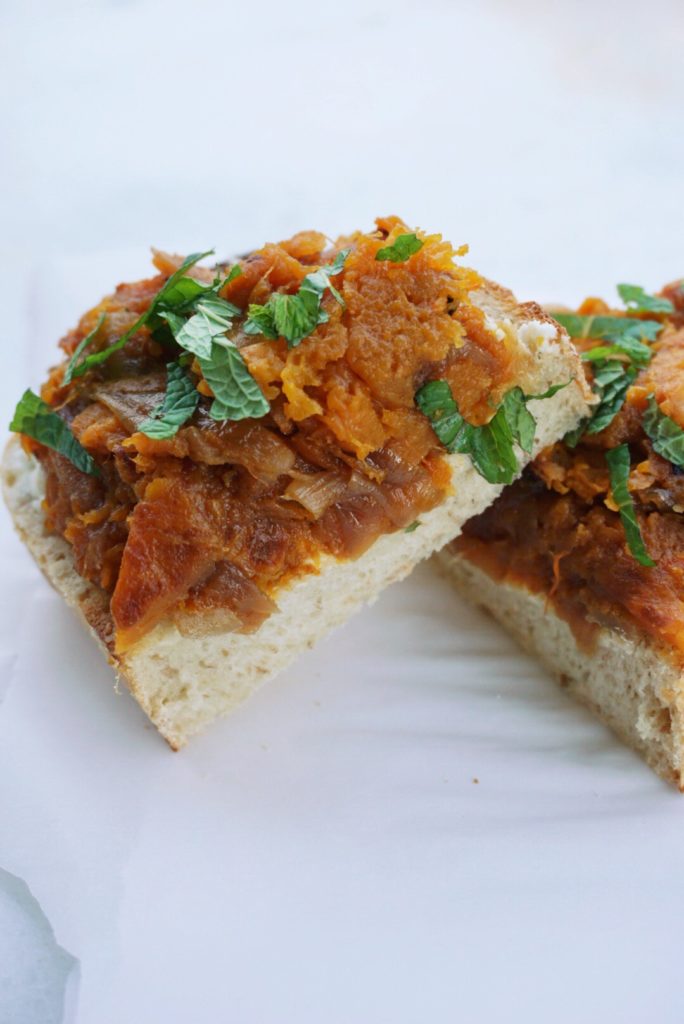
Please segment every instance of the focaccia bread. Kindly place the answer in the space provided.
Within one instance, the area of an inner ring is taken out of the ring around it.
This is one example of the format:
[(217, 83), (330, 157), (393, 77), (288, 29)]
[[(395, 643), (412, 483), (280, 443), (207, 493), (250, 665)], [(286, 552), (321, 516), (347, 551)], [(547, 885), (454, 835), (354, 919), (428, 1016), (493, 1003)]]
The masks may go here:
[(90, 626), (114, 667), (170, 745), (176, 749), (209, 722), (232, 709), (268, 677), (458, 533), (465, 520), (485, 508), (539, 448), (561, 436), (586, 414), (589, 395), (579, 360), (564, 331), (535, 304), (518, 305), (509, 292), (481, 279), (440, 236), (412, 232), (396, 218), (386, 218), (370, 234), (356, 233), (329, 246), (324, 236), (309, 231), (213, 270), (156, 253), (157, 277), (116, 288), (61, 341), (65, 359), (52, 371), (40, 397), (27, 393), (19, 405), (3, 470), (6, 498), (18, 530), (46, 575)]
[(557, 314), (575, 336), (591, 371), (599, 404), (581, 428), (543, 452), (492, 506), (467, 524), (463, 533), (438, 558), (464, 595), (489, 610), (527, 650), (537, 654), (567, 689), (598, 714), (625, 741), (636, 749), (661, 776), (684, 790), (684, 295), (679, 282), (650, 297), (634, 286), (619, 286), (628, 310), (616, 311), (597, 300), (588, 300), (577, 314)]

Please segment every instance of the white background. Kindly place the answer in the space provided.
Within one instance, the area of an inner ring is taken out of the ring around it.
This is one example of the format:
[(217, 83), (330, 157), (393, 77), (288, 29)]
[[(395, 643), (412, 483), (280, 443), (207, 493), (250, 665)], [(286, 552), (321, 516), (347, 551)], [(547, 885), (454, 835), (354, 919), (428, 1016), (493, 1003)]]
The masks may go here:
[[(425, 566), (183, 753), (171, 755), (126, 695), (113, 692), (111, 674), (15, 540), (3, 511), (0, 527), (0, 867), (26, 881), (66, 950), (76, 958), (65, 1019), (82, 1024), (422, 1024), (429, 1022), (681, 1022), (684, 1013), (679, 977), (684, 861), (684, 802), (563, 695), (485, 619), (465, 605)], [(23, 386), (39, 383), (61, 333), (119, 280), (145, 274), (149, 244), (181, 252), (213, 245), (225, 256), (311, 226), (335, 235), (390, 212), (470, 246), (473, 264), (527, 298), (573, 302), (625, 280), (655, 287), (684, 273), (682, 230), (684, 146), (684, 11), (680, 3), (435, 2), (235, 3), (74, 2), (0, 4), (0, 249), (3, 279), (1, 413), (5, 420)], [(0, 926), (0, 1022), (46, 1024), (60, 1020), (57, 1003), (37, 1011), (38, 952)]]

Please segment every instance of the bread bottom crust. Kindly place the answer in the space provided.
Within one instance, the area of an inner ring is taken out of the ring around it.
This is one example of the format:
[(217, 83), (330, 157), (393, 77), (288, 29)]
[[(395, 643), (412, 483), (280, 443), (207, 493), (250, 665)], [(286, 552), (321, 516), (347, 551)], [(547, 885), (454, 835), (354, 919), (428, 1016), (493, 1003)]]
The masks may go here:
[(537, 656), (569, 693), (590, 709), (626, 743), (641, 754), (647, 762), (662, 778), (684, 790), (684, 681), (681, 670), (647, 638), (629, 637), (605, 626), (599, 629), (594, 650), (586, 651), (579, 648), (569, 624), (557, 615), (543, 594), (537, 594), (520, 585), (494, 579), (462, 555), (445, 548), (436, 557), (437, 564), (465, 597), (487, 611), (510, 632), (523, 649)]

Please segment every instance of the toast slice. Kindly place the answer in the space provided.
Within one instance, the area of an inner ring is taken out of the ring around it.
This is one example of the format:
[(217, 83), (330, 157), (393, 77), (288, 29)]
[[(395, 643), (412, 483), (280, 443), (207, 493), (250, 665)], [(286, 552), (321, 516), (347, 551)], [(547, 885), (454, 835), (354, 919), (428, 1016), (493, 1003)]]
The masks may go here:
[[(464, 427), (479, 445), (485, 425), (499, 409), (492, 395), (525, 394), (523, 417), (531, 413), (534, 439), (516, 435), (514, 474), (538, 451), (574, 427), (588, 411), (589, 394), (577, 354), (560, 326), (534, 303), (518, 304), (511, 293), (455, 266), (453, 253), (438, 237), (411, 233), (399, 220), (388, 219), (372, 234), (350, 236), (323, 258), (312, 232), (246, 258), (241, 275), (220, 286), (220, 297), (235, 307), (234, 317), (267, 315), (274, 295), (295, 294), (286, 274), (302, 274), (346, 252), (336, 283), (343, 305), (326, 292), (318, 308), (325, 313), (302, 343), (259, 336), (257, 354), (243, 327), (236, 344), (271, 408), (260, 422), (284, 445), (304, 437), (291, 473), (310, 480), (311, 424), (333, 450), (335, 480), (346, 485), (325, 511), (298, 507), (295, 525), (286, 519), (290, 549), (314, 535), (319, 545), (312, 558), (310, 548), (268, 585), (250, 564), (249, 594), (267, 598), (269, 607), (256, 624), (220, 618), (225, 610), (207, 602), (202, 587), (213, 585), (211, 571), (169, 604), (168, 593), (177, 581), (161, 573), (170, 531), (166, 505), (154, 505), (159, 491), (176, 494), (200, 477), (231, 516), (247, 511), (230, 541), (244, 581), (246, 559), (234, 536), (249, 536), (255, 516), (272, 515), (275, 529), (290, 512), (282, 474), (249, 505), (255, 480), (238, 457), (211, 464), (193, 462), (187, 445), (226, 437), (255, 422), (255, 416), (214, 427), (201, 415), (215, 382), (194, 362), (186, 372), (202, 397), (192, 419), (170, 439), (152, 439), (111, 400), (111, 382), (103, 381), (97, 367), (77, 378), (76, 398), (64, 383), (65, 363), (54, 371), (42, 395), (52, 407), (73, 400), (78, 411), (70, 426), (83, 452), (99, 465), (107, 486), (86, 510), (59, 489), (60, 473), (76, 480), (64, 456), (27, 437), (10, 440), (1, 466), (5, 497), (17, 530), (49, 581), (84, 620), (115, 670), (174, 750), (218, 717), (226, 714), (306, 649), (459, 533), (463, 522), (487, 507), (501, 490), (507, 468), (491, 471), (467, 445), (440, 444), (440, 411), (428, 421), (413, 399), (425, 382), (448, 379), (451, 358), (461, 361), (450, 379), (460, 410), (480, 408), (481, 427)], [(123, 559), (114, 586), (84, 553), (113, 502), (113, 488), (137, 488), (125, 520), (113, 518), (111, 531), (123, 531)], [(136, 635), (118, 591), (132, 548), (138, 562), (131, 577), (138, 607), (161, 574), (166, 610)], [(324, 373), (301, 365), (328, 346), (337, 345), (333, 370), (347, 382), (355, 331), (363, 331), (361, 353), (377, 359), (368, 367), (358, 358), (350, 387), (354, 399), (340, 408), (340, 389), (324, 391)], [(63, 344), (73, 364), (87, 331), (107, 315), (118, 333), (96, 338), (97, 353), (115, 344), (122, 333), (116, 294), (87, 316)], [(400, 422), (403, 433), (382, 443), (357, 413), (369, 379), (374, 410), (386, 425)], [(173, 550), (173, 558), (200, 557), (213, 538), (195, 518)], [(419, 442), (425, 446), (384, 491), (393, 462), (378, 455), (412, 450)], [(506, 368), (505, 380), (486, 388), (481, 367), (496, 368), (497, 358)], [(278, 372), (270, 378), (261, 370), (274, 351), (280, 360)], [(446, 339), (446, 357), (428, 358), (441, 333)], [(372, 532), (358, 543), (358, 530), (371, 511)], [(194, 494), (185, 514), (193, 518), (204, 499)], [(140, 546), (142, 513), (148, 513), (146, 543)], [(236, 476), (243, 490), (226, 498), (220, 487), (234, 488)], [(158, 296), (176, 260), (153, 286)], [(149, 342), (146, 327), (127, 346)], [(379, 254), (389, 249), (403, 258), (395, 263)], [(190, 270), (205, 288), (212, 276)], [(349, 533), (358, 546), (338, 547)], [(395, 335), (383, 336), (385, 314)], [(468, 379), (470, 390), (459, 395), (459, 381)], [(455, 324), (450, 303), (460, 295)], [(306, 407), (299, 419), (293, 407), (298, 400)], [(138, 310), (145, 307), (137, 285)], [(300, 382), (317, 385), (305, 391)]]
[[(575, 314), (558, 314), (576, 335), (593, 368), (594, 386), (601, 399), (599, 429), (591, 431), (591, 420), (575, 435), (543, 452), (489, 509), (468, 523), (464, 532), (437, 556), (438, 564), (465, 597), (489, 611), (528, 652), (535, 653), (565, 689), (598, 715), (626, 743), (635, 749), (662, 778), (684, 790), (684, 584), (684, 408), (679, 384), (684, 357), (684, 299), (678, 282), (655, 297), (642, 297), (641, 327), (624, 326), (633, 311), (615, 311), (591, 299)], [(629, 375), (622, 397), (611, 399), (605, 383), (614, 372)], [(622, 350), (605, 352), (608, 333)], [(650, 352), (630, 346), (639, 333)]]

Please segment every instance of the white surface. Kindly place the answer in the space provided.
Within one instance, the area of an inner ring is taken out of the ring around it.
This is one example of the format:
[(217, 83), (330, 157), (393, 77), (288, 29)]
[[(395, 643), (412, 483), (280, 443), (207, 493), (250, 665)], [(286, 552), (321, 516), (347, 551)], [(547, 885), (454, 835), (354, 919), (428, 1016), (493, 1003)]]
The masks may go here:
[[(462, 605), (428, 567), (384, 595), (372, 612), (351, 622), (229, 720), (177, 756), (166, 750), (127, 695), (113, 692), (111, 674), (11, 535), (4, 511), (0, 541), (0, 867), (25, 880), (52, 925), (58, 943), (81, 962), (75, 1024), (385, 1024), (461, 1020), (472, 1022), (681, 1021), (684, 1009), (678, 978), (683, 892), (684, 802), (565, 697), (485, 619)], [(213, 243), (226, 254), (307, 226), (344, 231), (389, 211), (471, 245), (474, 264), (528, 297), (574, 301), (627, 279), (653, 287), (683, 273), (681, 196), (684, 22), (680, 3), (376, 3), (333, 4), (23, 3), (0, 9), (0, 66), (6, 101), (0, 113), (4, 359), (0, 411), (5, 418), (24, 385), (39, 382), (59, 334), (117, 280), (145, 273), (148, 243), (181, 250)], [(19, 948), (10, 935), (1, 948), (4, 962)]]

